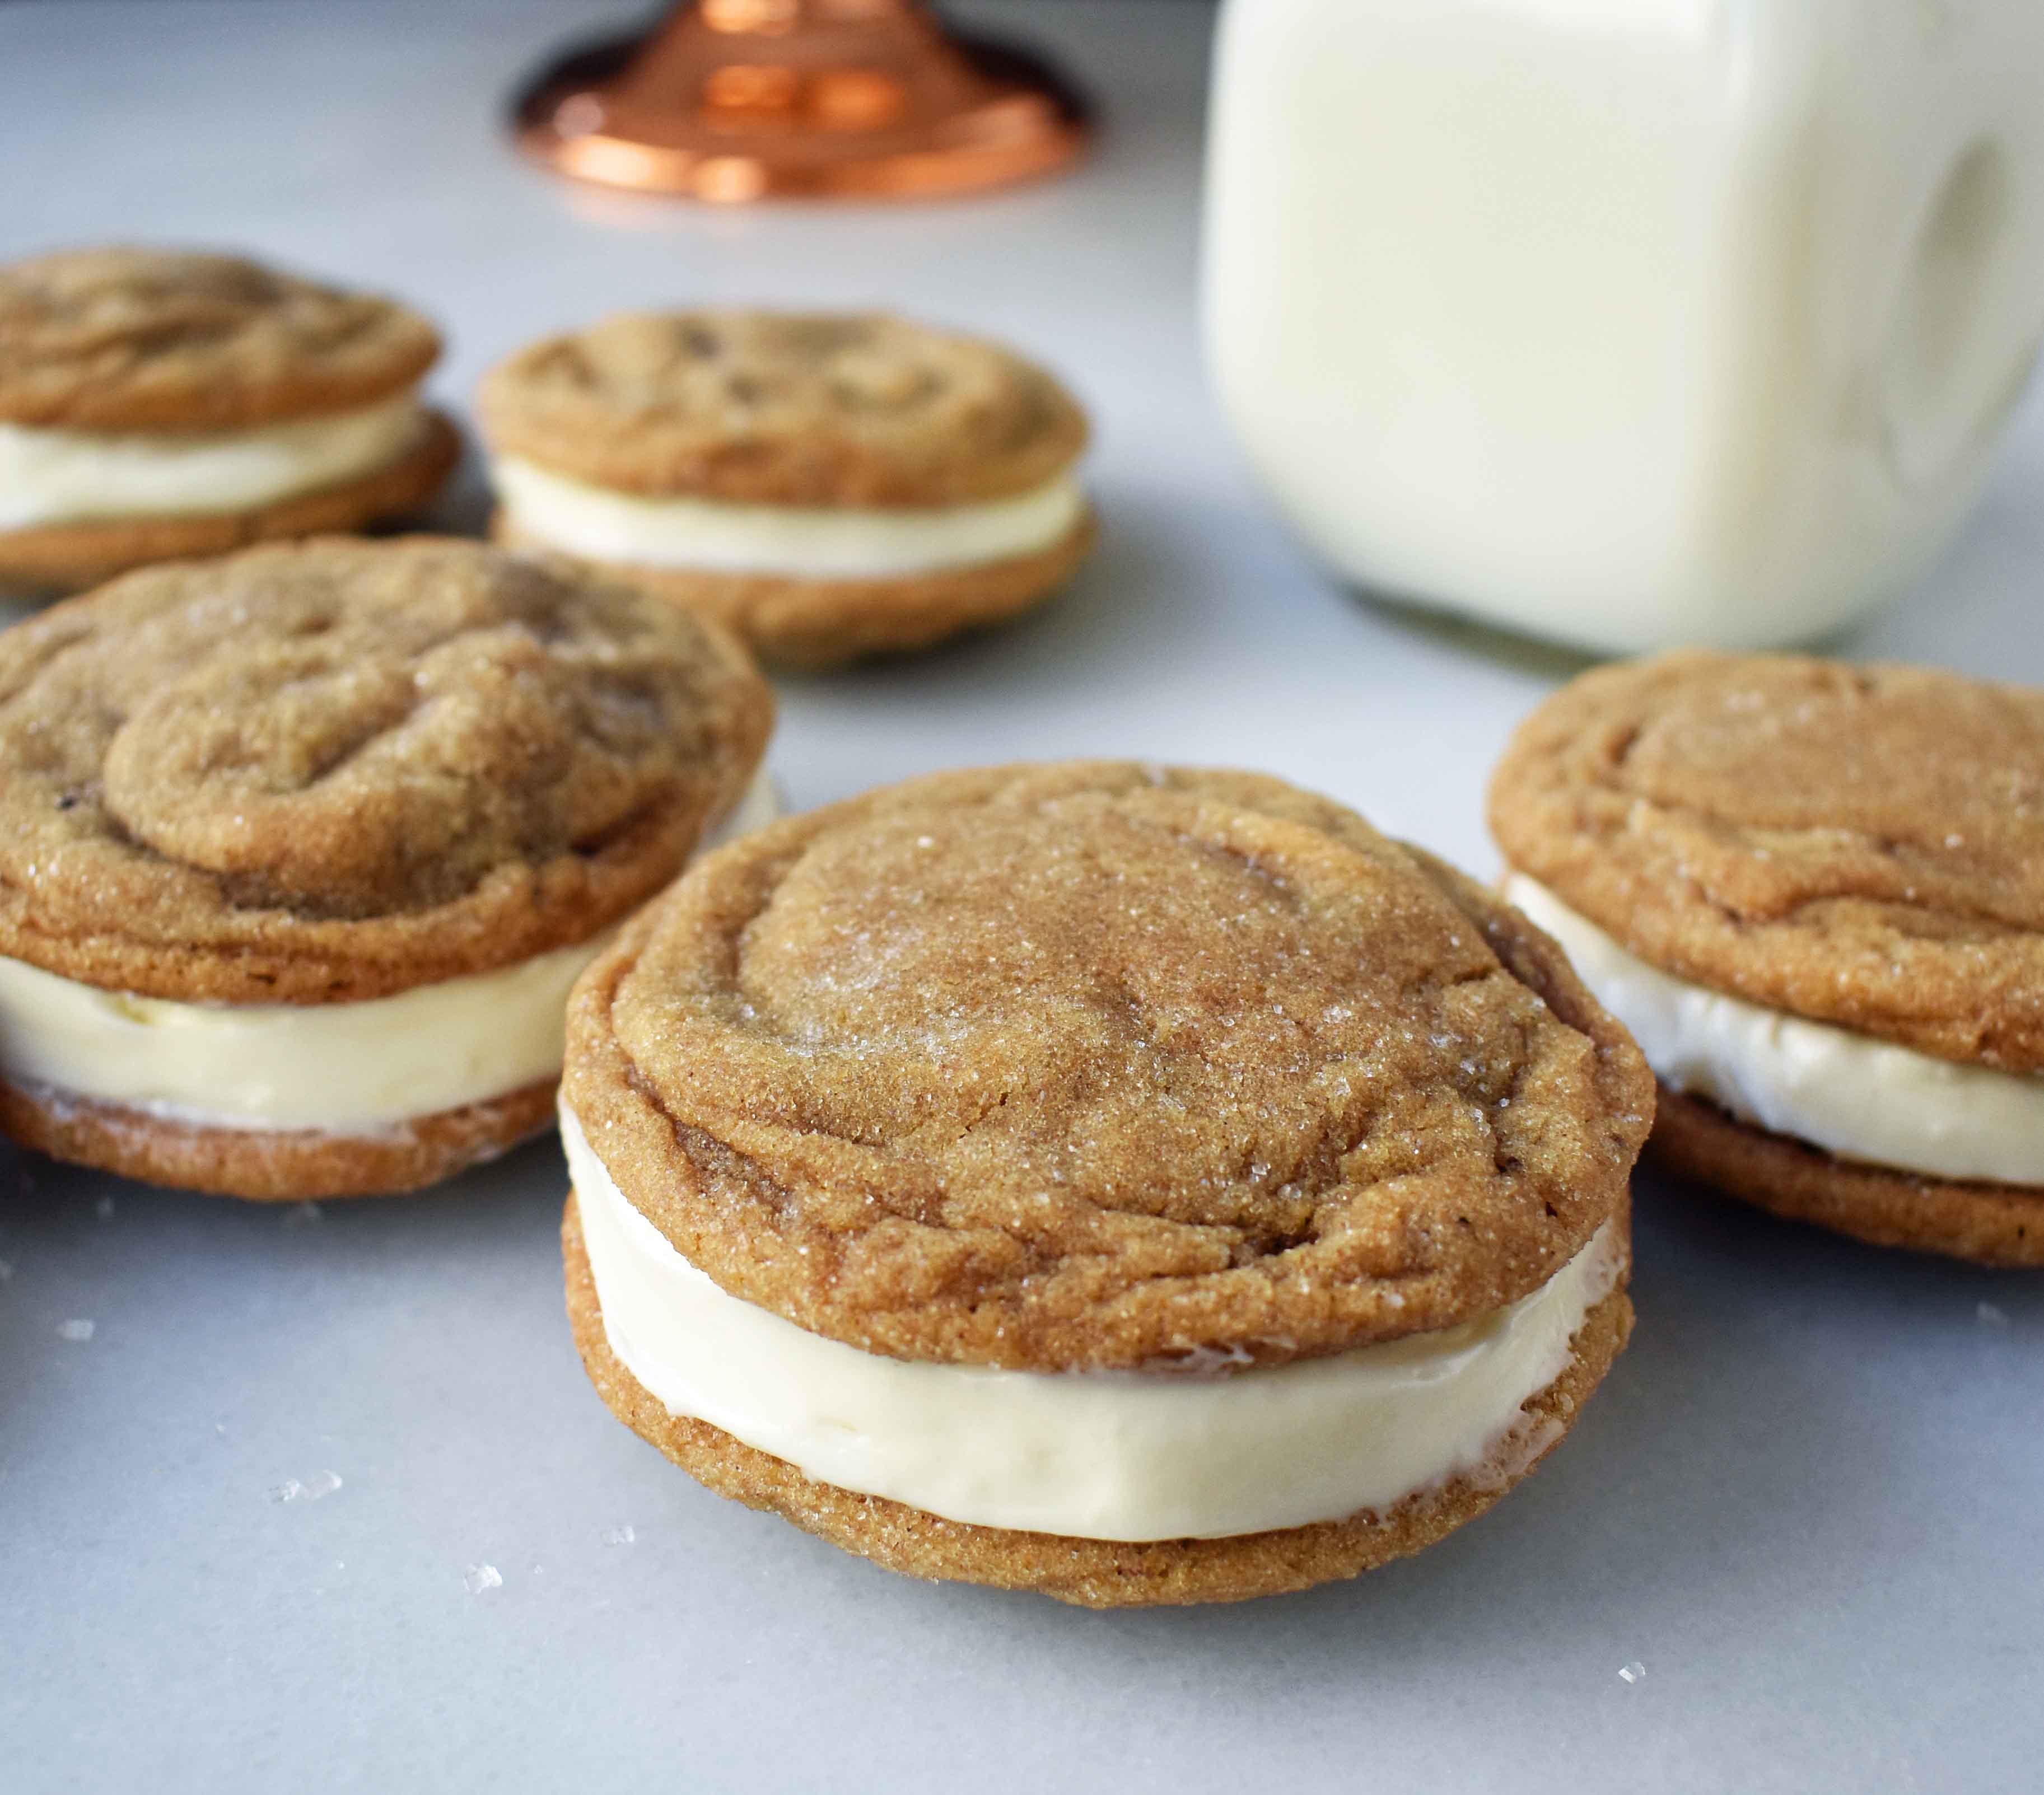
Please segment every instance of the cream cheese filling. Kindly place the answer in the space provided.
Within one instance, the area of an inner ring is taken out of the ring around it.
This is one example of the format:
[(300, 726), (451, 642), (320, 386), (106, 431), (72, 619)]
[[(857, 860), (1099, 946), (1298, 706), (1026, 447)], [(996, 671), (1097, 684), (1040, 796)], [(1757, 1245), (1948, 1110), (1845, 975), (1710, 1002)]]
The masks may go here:
[(884, 578), (993, 563), (1042, 552), (1063, 539), (1083, 516), (1085, 501), (1075, 478), (1066, 474), (1017, 497), (986, 503), (929, 508), (814, 508), (728, 502), (684, 497), (649, 497), (582, 482), (508, 455), (493, 462), (492, 477), (509, 521), (523, 533), (572, 554), (599, 561), (724, 573), (826, 578)]
[(563, 1108), (562, 1133), (607, 1338), (613, 1354), (671, 1413), (702, 1420), (834, 1486), (889, 1498), (956, 1521), (1083, 1538), (1126, 1541), (1232, 1536), (1381, 1510), (1462, 1472), (1500, 1480), (1513, 1474), (1552, 1437), (1521, 1410), (1570, 1363), (1573, 1337), (1624, 1271), (1623, 1244), (1609, 1224), (1543, 1286), (1512, 1304), (1464, 1325), (1333, 1356), (1216, 1375), (1140, 1372), (1037, 1373), (891, 1359), (819, 1336), (727, 1292), (690, 1263), (621, 1194), (571, 1113)]
[[(559, 1076), (563, 1057), (566, 999), (574, 980), (605, 943), (605, 935), (486, 972), (425, 984), (383, 998), (324, 1005), (189, 1003), (106, 990), (0, 956), (0, 1068), (10, 1081), (63, 1098), (86, 1098), (186, 1124), (248, 1131), (313, 1130), (355, 1137), (389, 1133), (417, 1118), (490, 1099)], [(706, 846), (772, 819), (780, 809), (771, 781), (763, 772)]]
[(100, 433), (0, 423), (0, 528), (19, 529), (94, 518), (229, 512), (254, 508), (369, 473), (397, 461), (420, 431), (423, 414), (414, 391), (409, 389), (355, 410), (241, 430), (202, 433), (154, 432)]
[(1826, 1023), (1805, 1019), (1701, 987), (1647, 965), (1531, 877), (1514, 873), (1504, 887), (1506, 897), (1559, 942), (1590, 991), (1632, 1032), (1656, 1075), (1675, 1090), (1712, 1101), (1742, 1119), (1854, 1160), (1934, 1176), (2044, 1187), (2044, 1078), (1954, 1063)]

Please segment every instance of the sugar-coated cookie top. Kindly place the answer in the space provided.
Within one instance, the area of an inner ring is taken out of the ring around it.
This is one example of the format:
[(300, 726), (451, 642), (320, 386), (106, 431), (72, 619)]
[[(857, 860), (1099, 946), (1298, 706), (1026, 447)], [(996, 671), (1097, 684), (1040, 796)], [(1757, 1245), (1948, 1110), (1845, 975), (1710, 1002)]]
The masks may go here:
[(367, 405), (416, 382), (439, 355), (439, 336), (427, 320), (395, 301), (313, 283), (234, 256), (123, 247), (60, 251), (0, 267), (0, 422), (99, 431), (230, 430)]
[(939, 774), (781, 823), (702, 859), (590, 967), (571, 999), (566, 1098), (625, 1195), (720, 1286), (820, 1333), (894, 1356), (1042, 1369), (1286, 1360), (1459, 1323), (1536, 1288), (1625, 1206), (1627, 1173), (1651, 1119), (1652, 1082), (1629, 1038), (1583, 990), (1552, 943), (1456, 872), (1380, 835), (1347, 809), (1266, 777), (1082, 762)]
[(332, 538), (140, 570), (0, 633), (0, 952), (100, 986), (185, 999), (314, 1003), (363, 998), (518, 960), (598, 933), (666, 882), (752, 775), (771, 723), (771, 696), (742, 650), (717, 629), (659, 601), (467, 542), (421, 536), (382, 543)]
[(2044, 1071), (2044, 693), (1900, 665), (1853, 665), (1812, 658), (1685, 651), (1585, 674), (1540, 708), (1520, 727), (1496, 773), (1489, 802), (1493, 829), (1508, 858), (1649, 962), (1711, 988), (1954, 1060)]
[(624, 315), (527, 347), (490, 370), (482, 387), (478, 411), (492, 449), (599, 485), (639, 493), (809, 506), (916, 507), (990, 501), (1031, 490), (1068, 468), (1084, 447), (1088, 427), (1078, 403), (1049, 373), (996, 344), (879, 315), (795, 314), (754, 310), (704, 310)]

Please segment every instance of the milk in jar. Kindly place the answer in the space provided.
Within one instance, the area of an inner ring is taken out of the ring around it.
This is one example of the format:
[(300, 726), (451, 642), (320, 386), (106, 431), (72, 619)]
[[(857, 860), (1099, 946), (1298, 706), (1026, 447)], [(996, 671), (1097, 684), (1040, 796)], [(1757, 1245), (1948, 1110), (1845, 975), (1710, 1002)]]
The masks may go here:
[(1603, 652), (1686, 642), (1755, 647), (1818, 638), (1907, 588), (1975, 500), (2044, 336), (2044, 0), (1227, 0), (1217, 38), (1202, 278), (1207, 351), (1224, 406), (1258, 474), (1308, 545), (1341, 575), (1375, 593), (1443, 607)]

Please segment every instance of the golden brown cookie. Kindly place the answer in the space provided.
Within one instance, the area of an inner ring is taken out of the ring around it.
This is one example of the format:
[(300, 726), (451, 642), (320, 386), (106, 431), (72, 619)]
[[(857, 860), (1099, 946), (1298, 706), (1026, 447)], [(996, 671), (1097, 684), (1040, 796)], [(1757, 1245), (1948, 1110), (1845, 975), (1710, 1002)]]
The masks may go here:
[(1060, 585), (1093, 543), (1093, 518), (1069, 478), (1088, 439), (1083, 411), (1051, 374), (999, 346), (885, 316), (705, 310), (620, 316), (520, 351), (486, 376), (478, 406), (501, 498), (498, 535), (590, 562), (718, 617), (769, 655), (809, 665), (920, 646), (959, 629), (1009, 616)]
[(255, 541), (359, 527), (413, 512), (437, 490), (459, 457), (459, 440), (448, 421), (409, 397), (440, 352), (438, 333), (418, 313), (390, 299), (323, 286), (232, 256), (116, 247), (56, 251), (0, 268), (0, 586), (32, 593), (71, 591), (156, 560), (221, 553)]
[[(1098, 539), (1097, 524), (1089, 509), (1053, 547), (1032, 554), (951, 570), (876, 580), (817, 580), (769, 574), (706, 572), (564, 559), (628, 581), (644, 590), (713, 619), (743, 636), (760, 655), (781, 665), (819, 670), (873, 654), (917, 650), (968, 629), (997, 623), (1031, 608), (1066, 584)], [(493, 520), (492, 534), (507, 547), (554, 556), (559, 553), (510, 523), (500, 508)]]
[(355, 408), (413, 385), (439, 356), (440, 337), (428, 320), (396, 301), (319, 286), (236, 257), (152, 248), (119, 247), (55, 251), (0, 267), (0, 420), (98, 432), (186, 432), (240, 428)]
[(1489, 802), (1493, 830), (1506, 857), (1646, 961), (1712, 988), (1954, 1060), (2026, 1072), (2044, 1070), (2044, 693), (1914, 667), (1850, 665), (1815, 658), (1684, 652), (1602, 669), (1574, 681), (1521, 725), (1497, 770)]
[(505, 1145), (541, 1122), (551, 1064), (501, 1086), (293, 1143), (305, 1130), (245, 1115), (226, 1126), (201, 1096), (140, 1105), (48, 1072), (66, 1031), (82, 1030), (150, 1082), (156, 1062), (111, 1026), (164, 1028), (163, 1057), (198, 1053), (217, 1023), (289, 1030), (286, 1053), (307, 1029), (347, 1035), (328, 1052), (363, 1054), (359, 1030), (387, 1013), (402, 1039), (443, 1025), (419, 1005), (458, 1003), (467, 1037), (445, 1043), (449, 1061), (465, 1064), (511, 999), (544, 1016), (532, 969), (566, 954), (562, 988), (602, 933), (670, 878), (753, 777), (771, 722), (771, 696), (741, 649), (719, 631), (628, 589), (571, 577), (472, 543), (421, 537), (378, 543), (329, 538), (140, 570), (0, 635), (0, 999), (13, 1124), (25, 1138), (115, 1170), (250, 1195), (299, 1195), (292, 1168), (327, 1187), (402, 1188)]
[[(1343, 807), (1257, 776), (1083, 762), (937, 775), (772, 826), (701, 861), (600, 956), (575, 988), (563, 1097), (606, 1178), (661, 1241), (724, 1294), (859, 1353), (943, 1367), (1164, 1377), (1218, 1363), (1261, 1372), (1481, 1323), (1546, 1291), (1625, 1224), (1627, 1174), (1651, 1119), (1652, 1084), (1635, 1050), (1543, 934), (1439, 861), (1383, 838)], [(705, 1479), (903, 1568), (1026, 1586), (1089, 1601), (1220, 1599), (1349, 1574), (1429, 1540), (1486, 1504), (1450, 1479), (1392, 1514), (1224, 1541), (1128, 1548), (962, 1525), (822, 1486), (705, 1426), (663, 1423), (657, 1405), (595, 1348), (594, 1295), (574, 1296), (586, 1359), (614, 1408)], [(1575, 1326), (1574, 1367), (1520, 1394), (1570, 1412), (1616, 1352), (1627, 1321), (1616, 1268)]]
[[(1859, 1054), (1855, 1041), (1922, 1057), (1925, 1091), (1950, 1088), (1952, 1066), (1993, 1075), (1998, 1114), (2028, 1103), (2022, 1081), (2044, 1071), (2044, 692), (1992, 685), (1933, 669), (1691, 650), (1600, 669), (1575, 681), (1521, 725), (1498, 769), (1491, 792), (1491, 825), (1508, 861), (1624, 954), (1686, 989), (1757, 1006), (1750, 1022), (1820, 1027), (1798, 1036), (1804, 1065), (1783, 1071), (1750, 1027), (1742, 1062), (1685, 1072), (1718, 1089), (1776, 1091), (1769, 1126), (1702, 1101), (1664, 1103), (1656, 1145), (1681, 1167), (1758, 1202), (1870, 1239), (2000, 1261), (2032, 1253), (2029, 1187), (1995, 1176), (1958, 1176), (1929, 1160), (1904, 1166), (1847, 1141), (1783, 1133), (1778, 1116), (1810, 1107), (1808, 1054), (1822, 1053), (1846, 1069), (1826, 1077), (1905, 1078), (1911, 1061)], [(1628, 1003), (1579, 957), (1579, 969), (1626, 1020)], [(1914, 1099), (1885, 1083), (1878, 1101), (1893, 1118)], [(1950, 1126), (1927, 1108), (1926, 1134)], [(1631, 1016), (1654, 1053), (1644, 1016)]]
[(1001, 499), (1027, 491), (1070, 467), (1085, 447), (1088, 428), (1079, 405), (1049, 373), (997, 345), (879, 314), (795, 314), (753, 309), (624, 314), (520, 350), (486, 374), (478, 399), (483, 431), (494, 453), (519, 456), (598, 487), (651, 496), (686, 494), (740, 503), (816, 507), (929, 508)]

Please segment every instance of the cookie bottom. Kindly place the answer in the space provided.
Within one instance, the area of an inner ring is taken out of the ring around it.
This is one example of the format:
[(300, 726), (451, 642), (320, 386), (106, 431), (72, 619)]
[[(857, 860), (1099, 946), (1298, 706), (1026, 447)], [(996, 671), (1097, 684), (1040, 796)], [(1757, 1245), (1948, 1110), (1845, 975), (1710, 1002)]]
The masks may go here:
[(1066, 581), (1098, 539), (1097, 519), (1091, 508), (1056, 543), (1035, 554), (996, 562), (889, 578), (818, 579), (771, 574), (709, 572), (592, 561), (567, 554), (511, 524), (500, 508), (491, 521), (492, 538), (508, 547), (547, 554), (628, 581), (655, 595), (710, 616), (743, 638), (763, 658), (787, 665), (820, 669), (871, 654), (922, 649), (961, 631), (1003, 621), (1047, 597)]
[(743, 1444), (708, 1423), (671, 1414), (611, 1352), (587, 1260), (576, 1200), (571, 1191), (562, 1225), (568, 1315), (585, 1368), (604, 1402), (634, 1431), (715, 1493), (782, 1517), (838, 1546), (904, 1574), (1035, 1591), (1071, 1604), (1101, 1608), (1231, 1601), (1289, 1591), (1354, 1575), (1427, 1547), (1488, 1509), (1559, 1441), (1627, 1340), (1634, 1313), (1622, 1287), (1593, 1307), (1574, 1338), (1573, 1360), (1556, 1379), (1525, 1403), (1524, 1455), (1507, 1475), (1458, 1477), (1381, 1513), (1230, 1538), (1132, 1544), (1086, 1540), (954, 1522), (886, 1498), (857, 1494), (810, 1478), (790, 1463)]
[(273, 1132), (214, 1128), (171, 1121), (121, 1106), (0, 1082), (0, 1132), (56, 1159), (98, 1168), (151, 1184), (261, 1201), (283, 1201), (391, 1195), (417, 1190), (506, 1151), (552, 1122), (558, 1081), (549, 1079), (496, 1098), (411, 1120), (385, 1136), (344, 1136), (312, 1130)]
[(1999, 1266), (2044, 1266), (2044, 1192), (1993, 1183), (1963, 1183), (1842, 1160), (1815, 1146), (1740, 1122), (1714, 1104), (1672, 1091), (1663, 1084), (1648, 1151), (1670, 1168), (1780, 1216), (1810, 1222), (1872, 1244), (1911, 1248)]
[(251, 510), (230, 513), (117, 516), (0, 531), (0, 588), (53, 595), (82, 590), (136, 567), (161, 562), (212, 556), (263, 541), (358, 530), (371, 523), (402, 517), (431, 499), (460, 458), (461, 440), (452, 423), (440, 412), (428, 410), (416, 443), (398, 460), (355, 479), (292, 496)]

